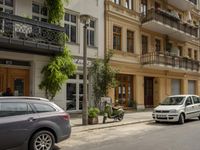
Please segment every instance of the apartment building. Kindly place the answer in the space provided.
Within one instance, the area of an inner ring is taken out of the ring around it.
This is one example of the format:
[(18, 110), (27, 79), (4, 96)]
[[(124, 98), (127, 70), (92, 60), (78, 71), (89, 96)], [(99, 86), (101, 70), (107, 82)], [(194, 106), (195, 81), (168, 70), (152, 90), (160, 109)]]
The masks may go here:
[[(56, 38), (59, 33), (66, 33), (69, 39), (67, 43), (70, 50), (74, 58), (74, 62), (78, 66), (76, 75), (70, 78), (63, 86), (59, 94), (55, 98), (55, 102), (65, 110), (73, 111), (77, 111), (81, 110), (81, 102), (83, 90), (83, 77), (82, 68), (83, 62), (82, 58), (83, 54), (83, 26), (80, 22), (80, 14), (89, 14), (91, 17), (91, 21), (88, 30), (88, 35), (87, 39), (88, 45), (88, 65), (90, 65), (91, 60), (97, 57), (102, 59), (104, 55), (104, 32), (104, 3), (100, 0), (77, 0), (69, 1), (69, 4), (65, 4), (65, 15), (62, 22), (62, 26), (57, 26), (47, 23), (48, 17), (48, 9), (45, 5), (44, 0), (0, 0), (0, 76), (0, 93), (4, 92), (7, 88), (11, 88), (12, 93), (17, 96), (37, 96), (44, 97), (44, 91), (41, 91), (38, 86), (41, 81), (42, 77), (41, 71), (44, 65), (48, 63), (50, 57), (57, 54), (63, 50), (63, 47), (59, 43), (58, 39)], [(90, 87), (90, 81), (88, 81), (88, 87)]]
[(198, 0), (117, 0), (105, 0), (105, 14), (106, 46), (106, 50), (113, 49), (114, 53), (111, 64), (115, 68), (119, 70), (119, 72), (117, 76), (119, 84), (117, 88), (109, 90), (109, 95), (111, 96), (115, 103), (120, 103), (127, 107), (131, 107), (136, 104), (137, 109), (142, 109), (154, 107), (166, 96), (174, 94), (195, 94), (200, 95), (200, 82), (199, 78), (200, 72), (200, 62), (199, 64), (200, 56), (199, 27), (200, 12)]

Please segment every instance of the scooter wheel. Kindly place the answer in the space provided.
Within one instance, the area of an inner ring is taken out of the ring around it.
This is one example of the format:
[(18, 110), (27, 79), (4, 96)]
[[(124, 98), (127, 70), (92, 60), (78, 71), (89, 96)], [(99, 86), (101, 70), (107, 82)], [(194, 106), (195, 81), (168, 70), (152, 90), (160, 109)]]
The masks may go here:
[(119, 121), (122, 121), (124, 116), (124, 114), (121, 114), (118, 118)]

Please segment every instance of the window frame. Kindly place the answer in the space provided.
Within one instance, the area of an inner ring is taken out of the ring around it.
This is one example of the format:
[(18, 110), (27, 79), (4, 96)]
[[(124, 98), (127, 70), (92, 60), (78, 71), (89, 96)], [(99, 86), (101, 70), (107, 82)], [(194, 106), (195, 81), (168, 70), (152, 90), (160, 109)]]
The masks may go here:
[[(155, 38), (155, 50), (156, 52), (160, 52), (161, 51), (161, 40), (157, 38)], [(160, 43), (158, 44), (158, 43)], [(158, 41), (159, 41), (159, 42)]]
[[(47, 22), (48, 22), (48, 17), (49, 15), (48, 8), (42, 4), (37, 2), (32, 2), (32, 19), (38, 21)], [(39, 7), (39, 13), (33, 12), (33, 5), (38, 5)], [(47, 10), (47, 16), (42, 14), (42, 9), (45, 7)], [(36, 18), (37, 16), (38, 20), (33, 18), (35, 17)], [(42, 21), (44, 19), (47, 21)]]
[[(134, 49), (134, 46), (135, 46), (135, 41), (134, 40), (136, 39), (134, 37), (135, 36), (135, 32), (130, 30), (127, 30), (127, 52), (134, 53), (134, 51), (135, 49)], [(129, 46), (129, 42), (131, 42), (132, 41), (132, 45), (131, 46)], [(132, 36), (129, 36), (129, 35), (132, 34)], [(130, 47), (132, 47), (131, 49)], [(131, 33), (129, 34), (129, 33)], [(130, 49), (129, 48), (130, 48)]]
[[(92, 19), (94, 20), (91, 20), (89, 25), (87, 29), (87, 44), (88, 46), (92, 46), (95, 47), (96, 46), (95, 41), (95, 34), (96, 24), (96, 20)], [(93, 42), (95, 43), (91, 44), (92, 43), (91, 40), (91, 35), (92, 31), (94, 33), (94, 37)], [(94, 22), (94, 27), (91, 27), (91, 21)]]
[[(113, 48), (114, 50), (118, 50), (121, 51), (122, 49), (122, 27), (114, 25), (113, 28)], [(114, 42), (115, 36), (117, 40), (118, 39), (119, 39), (119, 43), (118, 44), (116, 40), (116, 46)], [(115, 32), (114, 30), (116, 27), (118, 31), (119, 30), (121, 32)]]
[[(69, 12), (65, 12), (64, 23), (65, 28), (65, 32), (68, 37), (68, 41), (67, 42), (73, 43), (77, 43), (77, 39), (78, 35), (77, 37), (78, 32), (76, 31), (78, 31), (78, 27), (77, 22), (78, 24), (78, 18), (76, 14)], [(75, 30), (76, 34), (75, 32), (75, 41), (72, 40), (72, 36), (73, 38), (72, 33), (72, 29), (73, 27), (77, 28)], [(72, 16), (75, 16), (76, 17), (76, 21), (75, 24), (72, 20)], [(66, 15), (69, 15), (69, 20), (66, 20)], [(68, 27), (68, 28), (69, 36), (66, 31), (67, 31), (67, 25)]]
[[(146, 35), (142, 34), (142, 42), (141, 40), (142, 44), (142, 54), (147, 54), (148, 53), (149, 43), (149, 37)], [(144, 40), (145, 38), (145, 42)]]
[(2, 8), (2, 12), (6, 12), (6, 10), (12, 11), (13, 12), (8, 14), (14, 14), (14, 6), (15, 8), (14, 0), (13, 1), (13, 6), (6, 5), (5, 2), (7, 0), (3, 0), (3, 4), (0, 4), (0, 8)]
[(121, 5), (121, 0), (112, 0), (112, 2), (118, 5)]
[(131, 0), (125, 0), (125, 7), (130, 10), (131, 10), (135, 9), (132, 7), (134, 7), (133, 2), (135, 1)]

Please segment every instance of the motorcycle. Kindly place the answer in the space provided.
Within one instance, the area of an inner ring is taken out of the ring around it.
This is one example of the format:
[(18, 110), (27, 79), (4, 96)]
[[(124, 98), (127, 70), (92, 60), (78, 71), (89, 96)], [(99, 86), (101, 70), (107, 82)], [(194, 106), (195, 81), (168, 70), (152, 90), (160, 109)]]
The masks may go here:
[(122, 107), (114, 107), (110, 104), (106, 102), (105, 101), (105, 105), (103, 119), (103, 124), (107, 122), (105, 121), (109, 118), (110, 119), (114, 119), (114, 121), (122, 121), (124, 116), (124, 111)]

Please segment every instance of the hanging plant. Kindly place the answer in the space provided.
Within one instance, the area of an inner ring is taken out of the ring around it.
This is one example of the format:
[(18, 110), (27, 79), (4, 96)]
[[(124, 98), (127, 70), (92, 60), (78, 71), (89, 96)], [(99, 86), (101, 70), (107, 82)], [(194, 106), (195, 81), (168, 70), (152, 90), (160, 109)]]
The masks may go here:
[[(45, 1), (49, 11), (48, 22), (54, 24), (59, 25), (61, 24), (61, 20), (63, 19), (65, 11), (64, 10), (64, 5), (62, 0), (47, 0)], [(68, 0), (64, 0), (65, 3), (68, 3)]]
[[(68, 77), (74, 74), (76, 70), (76, 66), (73, 62), (73, 60), (69, 50), (66, 45), (66, 34), (64, 33), (57, 33), (59, 34), (53, 36), (59, 36), (53, 38), (58, 39), (58, 43), (63, 46), (63, 52), (51, 57), (49, 63), (45, 66), (43, 68), (41, 72), (43, 76), (42, 80), (39, 86), (40, 89), (45, 91), (45, 95), (48, 99), (52, 100), (61, 89), (63, 84), (68, 80)], [(60, 25), (62, 20), (64, 16), (64, 6), (62, 0), (46, 0), (46, 4), (49, 10), (49, 17), (48, 22), (52, 24)], [(65, 0), (66, 3), (69, 0)]]

